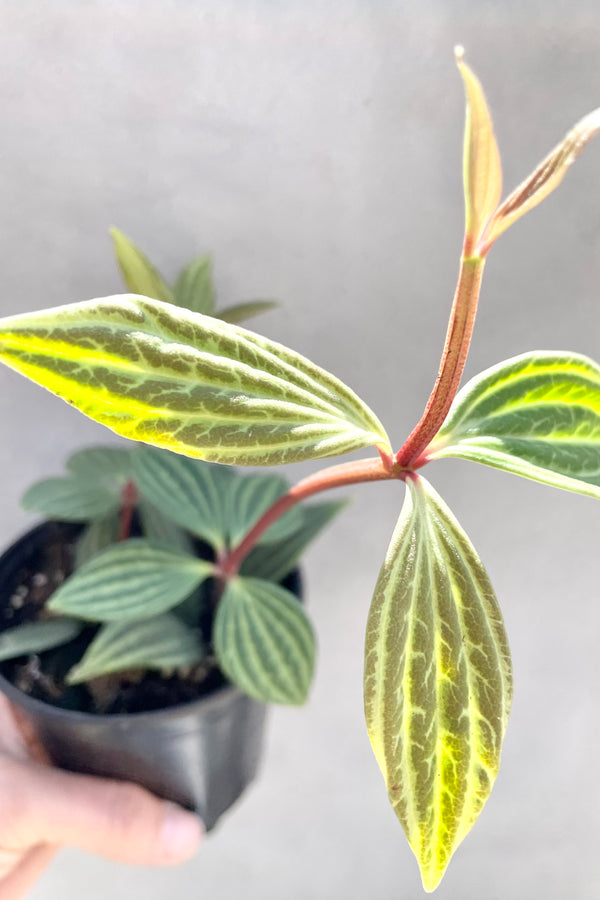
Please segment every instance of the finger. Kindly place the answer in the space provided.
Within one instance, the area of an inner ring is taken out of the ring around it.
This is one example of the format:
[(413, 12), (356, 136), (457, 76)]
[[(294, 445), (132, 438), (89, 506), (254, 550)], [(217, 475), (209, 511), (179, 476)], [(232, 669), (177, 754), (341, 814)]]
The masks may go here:
[(22, 900), (29, 890), (49, 864), (58, 849), (50, 845), (41, 845), (32, 849), (6, 877), (0, 880), (0, 900)]
[[(25, 764), (12, 760), (12, 766), (23, 770), (13, 775), (12, 784), (18, 786), (10, 829), (13, 841), (17, 838), (24, 842), (23, 846), (47, 842), (70, 845), (123, 862), (138, 864), (171, 864), (180, 862), (192, 856), (200, 842), (203, 831), (200, 820), (193, 814), (155, 797), (137, 785), (104, 779), (73, 774), (33, 763)], [(0, 796), (4, 801), (10, 786), (0, 784)]]

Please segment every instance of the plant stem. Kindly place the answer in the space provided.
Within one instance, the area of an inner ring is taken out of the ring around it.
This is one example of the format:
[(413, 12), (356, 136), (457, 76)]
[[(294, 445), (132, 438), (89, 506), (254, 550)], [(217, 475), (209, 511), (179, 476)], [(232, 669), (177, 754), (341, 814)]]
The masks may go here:
[(118, 540), (122, 541), (126, 540), (130, 537), (133, 518), (133, 514), (137, 500), (137, 490), (133, 480), (129, 480), (124, 486), (121, 493), (122, 505), (120, 513), (120, 522)]
[(396, 465), (391, 466), (379, 458), (375, 458), (335, 465), (315, 473), (300, 481), (274, 503), (255, 524), (238, 545), (229, 552), (218, 564), (222, 577), (229, 578), (236, 574), (242, 562), (255, 545), (264, 532), (279, 518), (297, 503), (312, 495), (328, 489), (363, 482), (397, 479), (404, 479), (406, 472)]
[(448, 327), (445, 344), (436, 381), (421, 419), (396, 456), (396, 463), (404, 469), (412, 466), (431, 441), (443, 423), (458, 389), (467, 357), (475, 319), (483, 269), (485, 261), (483, 257), (463, 255), (459, 276)]

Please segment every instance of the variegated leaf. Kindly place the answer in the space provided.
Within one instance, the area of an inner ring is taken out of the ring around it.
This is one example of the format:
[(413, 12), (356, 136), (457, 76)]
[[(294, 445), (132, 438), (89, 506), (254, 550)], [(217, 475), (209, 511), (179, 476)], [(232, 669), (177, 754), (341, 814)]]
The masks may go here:
[(55, 591), (47, 605), (51, 611), (79, 617), (88, 621), (106, 622), (111, 621), (141, 619), (167, 611), (182, 601), (212, 573), (213, 567), (211, 563), (169, 549), (142, 539), (132, 539), (113, 546), (97, 555), (73, 574)]
[(288, 591), (278, 585), (252, 578), (235, 577), (228, 582), (218, 607), (214, 625), (213, 640), (219, 665), (231, 681), (247, 694), (262, 701), (298, 705), (306, 701), (313, 674), (315, 658), (315, 644), (312, 628), (298, 600)]
[(123, 436), (217, 462), (251, 465), (277, 464), (336, 455), (371, 445), (392, 453), (384, 428), (366, 405), (344, 384), (297, 353), (246, 330), (169, 304), (130, 295), (86, 302), (0, 320), (0, 359)]
[(418, 860), (425, 889), (430, 892), (437, 886), (454, 851), (472, 827), (488, 797), (499, 769), (501, 749), (512, 698), (512, 678), (508, 644), (499, 608), (490, 581), (470, 541), (441, 499), (425, 481), (415, 475), (409, 482), (407, 497), (376, 586), (368, 619), (365, 656), (365, 710), (369, 736), (387, 786), (389, 798)]
[(600, 367), (587, 357), (575, 354), (538, 351), (517, 356), (489, 369), (472, 379), (459, 393), (442, 428), (426, 452), (428, 458), (459, 457), (490, 465), (549, 485), (600, 498)]
[(69, 671), (66, 680), (68, 684), (77, 684), (97, 677), (131, 669), (151, 669), (163, 671), (196, 664), (204, 657), (205, 651), (197, 634), (173, 615), (164, 614), (146, 619), (130, 622), (116, 621), (103, 626), (89, 646), (80, 662)]

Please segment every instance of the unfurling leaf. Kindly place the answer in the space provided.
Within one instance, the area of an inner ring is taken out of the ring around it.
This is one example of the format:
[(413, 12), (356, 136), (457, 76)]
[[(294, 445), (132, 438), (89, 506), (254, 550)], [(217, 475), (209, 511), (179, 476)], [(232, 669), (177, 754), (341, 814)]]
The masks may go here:
[(60, 477), (44, 479), (35, 483), (26, 491), (21, 500), (21, 504), (24, 509), (40, 513), (50, 518), (76, 522), (84, 522), (90, 519), (107, 514), (116, 510), (119, 504), (118, 496), (102, 484), (94, 482), (80, 476)]
[(517, 356), (486, 370), (466, 384), (457, 396), (444, 425), (426, 452), (428, 458), (458, 457), (482, 463), (556, 487), (600, 498), (600, 368), (592, 360), (578, 354), (538, 351)]
[(365, 712), (370, 739), (387, 786), (389, 798), (418, 860), (425, 889), (430, 892), (438, 885), (454, 851), (472, 827), (487, 799), (499, 769), (501, 749), (512, 698), (512, 678), (508, 644), (499, 608), (487, 574), (471, 543), (445, 504), (426, 481), (414, 475), (409, 481), (409, 491), (376, 586), (367, 624), (365, 659)]
[(65, 399), (85, 413), (123, 436), (212, 461), (245, 465), (271, 465), (332, 456), (375, 444), (387, 454), (392, 452), (384, 428), (367, 406), (344, 384), (297, 353), (242, 328), (154, 300), (129, 295), (74, 304), (42, 312), (0, 320), (0, 360)]
[(218, 607), (214, 625), (213, 640), (220, 667), (232, 682), (249, 695), (265, 702), (299, 705), (306, 701), (313, 674), (315, 658), (315, 645), (313, 632), (309, 621), (295, 596), (280, 586), (254, 578), (236, 577), (228, 581)]
[(465, 197), (465, 230), (467, 247), (466, 251), (467, 255), (475, 251), (487, 223), (495, 211), (500, 200), (502, 187), (502, 176), (500, 158), (491, 118), (481, 84), (470, 68), (463, 60), (463, 48), (456, 48), (456, 59), (464, 84), (467, 103), (463, 155), (463, 177)]
[(210, 256), (206, 255), (193, 261), (182, 270), (175, 285), (174, 292), (175, 303), (180, 306), (207, 315), (213, 315), (215, 308), (215, 297), (212, 276), (212, 264)]
[(53, 594), (47, 605), (50, 611), (76, 616), (86, 620), (101, 622), (142, 619), (170, 610), (182, 601), (212, 573), (213, 565), (206, 561), (182, 554), (141, 539), (132, 539), (111, 547), (97, 555), (68, 578)]
[(27, 623), (0, 632), (0, 661), (11, 659), (27, 654), (38, 653), (63, 645), (78, 635), (83, 627), (83, 623), (74, 619), (62, 617), (54, 619), (50, 619)]
[(485, 233), (484, 241), (487, 248), (512, 224), (537, 205), (558, 186), (571, 165), (587, 144), (600, 130), (600, 107), (581, 119), (530, 175), (509, 195), (496, 211)]
[(131, 240), (118, 229), (114, 227), (109, 230), (113, 239), (118, 262), (125, 284), (132, 293), (167, 302), (173, 302), (173, 293), (160, 274), (143, 253)]
[(103, 626), (89, 646), (80, 662), (69, 671), (66, 680), (68, 684), (77, 684), (97, 677), (130, 669), (153, 669), (162, 671), (195, 664), (203, 658), (205, 651), (198, 636), (174, 615), (165, 614), (138, 621), (128, 622), (116, 621)]

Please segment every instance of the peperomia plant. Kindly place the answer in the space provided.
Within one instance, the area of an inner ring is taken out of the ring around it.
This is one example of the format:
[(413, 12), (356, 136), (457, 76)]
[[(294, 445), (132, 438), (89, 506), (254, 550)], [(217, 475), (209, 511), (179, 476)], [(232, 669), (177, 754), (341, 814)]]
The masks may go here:
[[(510, 653), (498, 603), (480, 558), (449, 509), (419, 472), (434, 459), (450, 456), (468, 458), (565, 489), (600, 497), (600, 367), (575, 353), (531, 352), (487, 369), (458, 392), (473, 328), (483, 269), (488, 252), (501, 233), (556, 188), (577, 154), (600, 128), (600, 110), (581, 120), (528, 178), (502, 203), (499, 155), (483, 90), (459, 51), (457, 58), (467, 97), (464, 161), (466, 224), (460, 272), (439, 372), (423, 416), (400, 450), (394, 452), (383, 426), (369, 408), (338, 379), (289, 349), (243, 329), (148, 298), (129, 296), (102, 299), (0, 320), (0, 355), (3, 361), (124, 436), (206, 461), (244, 465), (269, 465), (332, 456), (373, 445), (377, 457), (333, 466), (310, 476), (280, 496), (252, 524), (245, 522), (219, 549), (210, 571), (224, 590), (216, 621), (230, 598), (239, 618), (223, 625), (221, 635), (244, 635), (244, 617), (254, 601), (244, 582), (243, 570), (263, 535), (300, 501), (327, 488), (374, 480), (404, 480), (409, 489), (375, 589), (367, 624), (364, 690), (368, 732), (394, 808), (419, 863), (425, 890), (436, 888), (452, 855), (482, 810), (497, 774), (512, 692)], [(273, 595), (270, 608), (274, 620), (283, 607)]]

